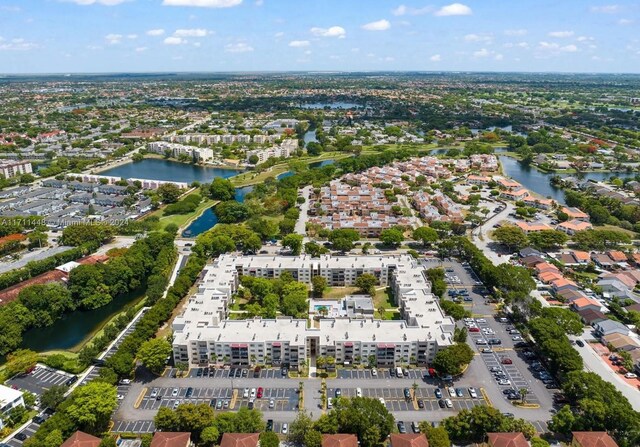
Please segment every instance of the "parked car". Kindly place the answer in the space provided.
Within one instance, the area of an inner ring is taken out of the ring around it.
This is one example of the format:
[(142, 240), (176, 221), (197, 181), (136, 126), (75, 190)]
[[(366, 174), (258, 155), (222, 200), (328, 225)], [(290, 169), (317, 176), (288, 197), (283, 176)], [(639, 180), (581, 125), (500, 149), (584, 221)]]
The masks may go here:
[(468, 391), (471, 398), (477, 398), (478, 396), (476, 391), (475, 388), (469, 386)]
[(452, 401), (449, 399), (445, 399), (445, 403), (447, 407), (448, 408), (452, 408), (453, 406)]
[(281, 433), (283, 434), (287, 434), (288, 432), (288, 424), (286, 423), (285, 422), (282, 426)]
[(446, 406), (446, 405), (443, 399), (440, 399), (438, 402), (440, 408), (445, 408)]
[(399, 421), (397, 424), (398, 429), (399, 433), (404, 434), (406, 433), (406, 429), (405, 425), (403, 421)]
[(635, 379), (639, 377), (635, 374), (629, 372), (624, 375), (626, 377), (624, 378), (631, 379)]
[(411, 423), (412, 431), (415, 433), (420, 433), (420, 429), (418, 424), (415, 421)]
[(576, 344), (580, 347), (584, 347), (584, 343), (581, 339), (577, 339), (576, 342)]
[(256, 397), (258, 398), (262, 398), (263, 394), (263, 390), (264, 391), (262, 387), (260, 387), (257, 389), (257, 393)]
[(501, 363), (504, 364), (511, 364), (513, 363), (511, 359), (507, 357), (504, 357), (501, 359)]
[(435, 389), (435, 394), (436, 398), (441, 399), (442, 397), (442, 391), (438, 388)]

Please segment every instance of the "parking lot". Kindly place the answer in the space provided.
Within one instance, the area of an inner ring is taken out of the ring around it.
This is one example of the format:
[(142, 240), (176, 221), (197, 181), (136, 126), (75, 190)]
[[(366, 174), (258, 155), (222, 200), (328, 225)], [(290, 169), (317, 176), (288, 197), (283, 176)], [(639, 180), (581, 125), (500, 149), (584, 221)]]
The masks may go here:
[[(209, 378), (222, 379), (245, 378), (278, 379), (287, 379), (288, 377), (282, 375), (282, 372), (280, 368), (264, 368), (259, 371), (257, 377), (255, 374), (253, 369), (245, 368), (223, 368), (201, 367), (199, 368), (193, 368), (189, 370), (187, 377), (192, 378)], [(164, 377), (176, 377), (178, 370), (175, 368), (169, 368), (164, 372)]]
[(22, 390), (26, 390), (39, 396), (46, 390), (55, 385), (64, 385), (73, 376), (71, 375), (39, 364), (34, 371), (28, 374), (21, 376), (17, 376), (6, 381), (6, 385), (12, 387), (16, 387)]
[[(440, 408), (438, 403), (439, 399), (435, 394), (436, 387), (430, 388), (420, 387), (415, 390), (416, 401), (422, 401), (424, 405), (424, 410), (415, 405), (412, 399), (406, 399), (404, 393), (404, 388), (361, 388), (363, 397), (382, 398), (387, 409), (392, 412), (405, 411), (459, 411), (463, 409), (470, 409), (478, 405), (487, 405), (483, 398), (481, 393), (477, 391), (477, 398), (471, 398), (467, 389), (463, 389), (463, 397), (451, 396), (445, 388), (441, 389), (442, 395), (442, 399), (450, 399), (453, 405), (453, 408)], [(341, 396), (348, 397), (355, 397), (357, 394), (357, 388), (340, 388)], [(332, 399), (336, 397), (336, 388), (327, 388), (327, 396)]]
[[(162, 407), (167, 407), (171, 408), (182, 403), (207, 404), (219, 410), (236, 410), (243, 407), (249, 407), (249, 397), (244, 397), (244, 389), (220, 388), (191, 388), (191, 395), (187, 397), (188, 388), (158, 388), (148, 389), (139, 408), (145, 410), (156, 410)], [(264, 411), (295, 411), (298, 403), (297, 388), (265, 388), (261, 398), (254, 399), (254, 408)], [(269, 408), (272, 400), (273, 407)]]
[[(357, 379), (382, 379), (387, 380), (396, 378), (395, 370), (392, 377), (390, 368), (380, 368), (376, 370), (377, 374), (374, 376), (370, 369), (339, 369), (337, 372), (337, 379), (348, 379), (352, 380)], [(415, 368), (413, 369), (405, 369), (408, 374), (400, 378), (407, 379), (422, 380), (427, 371), (425, 368)]]
[(151, 420), (142, 420), (138, 421), (114, 421), (114, 425), (111, 432), (120, 433), (130, 432), (135, 433), (153, 433), (155, 430), (154, 422)]

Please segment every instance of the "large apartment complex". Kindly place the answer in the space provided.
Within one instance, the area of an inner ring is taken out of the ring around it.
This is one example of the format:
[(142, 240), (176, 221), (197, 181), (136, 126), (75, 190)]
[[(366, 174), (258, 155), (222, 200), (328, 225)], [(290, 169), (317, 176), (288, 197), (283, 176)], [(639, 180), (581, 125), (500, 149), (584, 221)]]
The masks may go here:
[[(431, 286), (421, 265), (409, 256), (308, 257), (264, 256), (241, 256), (223, 255), (203, 270), (196, 294), (190, 297), (183, 313), (173, 321), (174, 336), (173, 347), (175, 360), (193, 364), (226, 363), (245, 366), (254, 363), (289, 364), (292, 368), (303, 364), (313, 355), (333, 356), (338, 363), (359, 361), (365, 364), (372, 357), (378, 366), (391, 366), (401, 363), (415, 362), (421, 365), (429, 364), (439, 350), (453, 343), (454, 321), (444, 315), (437, 300), (430, 292)], [(228, 308), (233, 294), (238, 290), (241, 275), (268, 278), (277, 278), (287, 271), (299, 282), (310, 284), (313, 276), (324, 276), (330, 286), (352, 286), (360, 275), (367, 273), (374, 275), (382, 286), (391, 286), (403, 320), (377, 320), (366, 316), (362, 318), (325, 318), (316, 323), (293, 318), (234, 320), (228, 319)]]

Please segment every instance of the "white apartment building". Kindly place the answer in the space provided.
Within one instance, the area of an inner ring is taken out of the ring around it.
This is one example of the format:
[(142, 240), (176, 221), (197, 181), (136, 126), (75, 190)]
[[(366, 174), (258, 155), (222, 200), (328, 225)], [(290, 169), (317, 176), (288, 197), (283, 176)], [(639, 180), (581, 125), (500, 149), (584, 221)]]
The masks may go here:
[[(0, 384), (0, 415), (5, 415), (14, 408), (20, 406), (24, 406), (23, 393), (20, 391)], [(4, 428), (4, 424), (3, 417), (0, 417), (0, 429)]]
[(249, 162), (249, 159), (255, 154), (258, 158), (257, 165), (264, 162), (271, 158), (275, 158), (279, 157), (286, 158), (290, 157), (298, 148), (298, 142), (294, 139), (285, 139), (280, 145), (265, 149), (261, 149), (251, 150), (246, 152), (246, 161)]
[(32, 174), (32, 164), (27, 161), (0, 161), (0, 174), (6, 179), (18, 176), (25, 174)]
[[(414, 362), (424, 366), (430, 363), (439, 350), (453, 343), (454, 321), (443, 314), (438, 301), (430, 292), (431, 286), (421, 265), (409, 256), (383, 256), (333, 257), (241, 256), (223, 255), (203, 270), (196, 294), (190, 297), (183, 314), (175, 318), (173, 325), (174, 336), (173, 349), (175, 360), (204, 365), (219, 362), (246, 366), (254, 363), (289, 364), (292, 368), (303, 364), (312, 355), (333, 356), (338, 363), (353, 362), (367, 363), (370, 357), (380, 366), (393, 366), (399, 363)], [(267, 278), (278, 278), (286, 270), (298, 281), (309, 285), (313, 276), (324, 276), (330, 286), (351, 286), (361, 274), (370, 273), (377, 278), (380, 286), (390, 286), (396, 298), (403, 321), (379, 320), (372, 318), (333, 318), (321, 319), (318, 326), (308, 325), (308, 320), (295, 318), (228, 320), (229, 301), (239, 286), (239, 277), (243, 275)]]
[(187, 155), (194, 158), (197, 161), (211, 161), (213, 158), (213, 149), (202, 148), (173, 143), (162, 141), (150, 142), (147, 147), (149, 151), (154, 153), (163, 154), (168, 150), (171, 151), (172, 156), (177, 158), (181, 155)]

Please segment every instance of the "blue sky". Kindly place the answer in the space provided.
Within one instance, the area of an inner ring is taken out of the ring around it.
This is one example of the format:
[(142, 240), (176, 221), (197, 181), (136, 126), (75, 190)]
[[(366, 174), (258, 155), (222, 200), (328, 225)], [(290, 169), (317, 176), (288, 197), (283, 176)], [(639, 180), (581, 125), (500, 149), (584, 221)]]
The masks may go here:
[(50, 73), (85, 72), (319, 70), (423, 70), (609, 72), (640, 73), (640, 3), (636, 0), (461, 0), (461, 4), (449, 1), (379, 0), (0, 0), (0, 73)]

